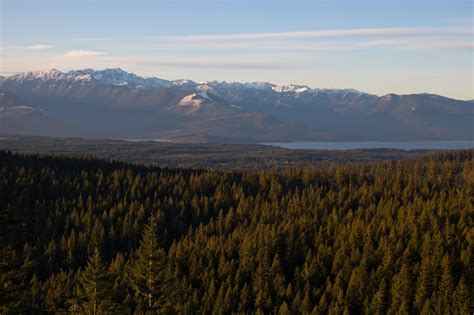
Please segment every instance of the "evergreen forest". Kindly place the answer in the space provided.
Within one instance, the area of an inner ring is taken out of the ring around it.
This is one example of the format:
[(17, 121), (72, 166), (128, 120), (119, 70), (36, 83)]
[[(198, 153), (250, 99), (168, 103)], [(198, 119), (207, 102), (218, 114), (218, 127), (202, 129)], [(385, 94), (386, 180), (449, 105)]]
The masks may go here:
[(234, 171), (184, 168), (163, 168), (90, 158), (17, 154), (0, 150), (0, 314), (52, 314), (61, 313), (94, 314), (473, 314), (474, 307), (474, 149), (434, 153), (411, 160), (349, 163), (316, 162), (311, 165), (281, 169), (239, 170)]

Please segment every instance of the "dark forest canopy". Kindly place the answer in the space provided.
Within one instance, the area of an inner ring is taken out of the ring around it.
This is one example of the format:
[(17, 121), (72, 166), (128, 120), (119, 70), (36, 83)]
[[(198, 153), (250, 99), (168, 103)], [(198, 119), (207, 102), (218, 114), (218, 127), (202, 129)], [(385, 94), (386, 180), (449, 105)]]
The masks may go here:
[(367, 162), (408, 159), (416, 159), (431, 152), (424, 150), (374, 149), (331, 150), (288, 149), (266, 145), (232, 144), (174, 143), (167, 143), (151, 141), (131, 141), (103, 139), (66, 138), (11, 135), (0, 135), (0, 150), (10, 151), (25, 154), (34, 154), (76, 157), (93, 157), (110, 160), (116, 160), (128, 163), (151, 165), (160, 165), (161, 167), (180, 168), (232, 170), (269, 168), (281, 168), (309, 166), (324, 161), (336, 162), (342, 164), (354, 162)]
[(27, 156), (0, 151), (0, 278), (0, 313), (19, 312), (140, 313), (151, 312), (191, 314), (200, 313), (359, 314), (472, 313), (474, 309), (474, 149), (433, 154), (416, 160), (349, 164), (320, 163), (313, 166), (275, 170), (221, 172), (212, 170), (164, 169), (91, 159)]

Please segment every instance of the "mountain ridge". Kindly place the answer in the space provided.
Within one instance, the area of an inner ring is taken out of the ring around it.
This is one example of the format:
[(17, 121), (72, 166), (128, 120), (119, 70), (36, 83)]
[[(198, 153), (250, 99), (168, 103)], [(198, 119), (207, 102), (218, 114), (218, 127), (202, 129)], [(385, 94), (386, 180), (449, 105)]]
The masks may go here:
[(311, 88), (307, 85), (291, 84), (279, 86), (273, 83), (267, 82), (241, 82), (233, 81), (231, 82), (214, 80), (198, 82), (187, 79), (168, 80), (152, 76), (143, 77), (130, 72), (125, 71), (120, 68), (108, 68), (101, 70), (96, 70), (89, 68), (64, 72), (58, 70), (54, 68), (45, 70), (21, 72), (10, 76), (2, 77), (6, 80), (32, 80), (33, 78), (45, 81), (61, 80), (88, 81), (95, 79), (100, 83), (118, 85), (127, 85), (133, 87), (165, 87), (178, 86), (182, 87), (195, 88), (199, 86), (236, 87), (259, 89), (271, 89), (277, 92), (284, 93), (292, 92), (296, 93), (300, 93), (312, 91), (341, 91), (353, 93), (371, 94), (352, 89), (320, 88)]
[[(161, 78), (154, 76), (141, 76), (131, 72), (126, 71), (120, 68), (106, 68), (102, 70), (95, 70), (91, 68), (72, 70), (66, 72), (58, 70), (55, 67), (43, 70), (19, 72), (9, 76), (4, 76), (0, 75), (0, 82), (7, 80), (27, 79), (36, 78), (44, 81), (57, 80), (62, 80), (85, 81), (95, 80), (102, 84), (123, 85), (131, 87), (183, 87), (195, 89), (204, 89), (204, 86), (222, 88), (244, 88), (260, 90), (272, 90), (279, 93), (298, 93), (311, 92), (316, 93), (331, 92), (360, 94), (381, 97), (386, 97), (392, 95), (405, 96), (422, 94), (443, 97), (451, 99), (460, 100), (458, 99), (434, 93), (425, 92), (413, 93), (396, 93), (392, 92), (380, 95), (372, 93), (360, 91), (352, 88), (312, 88), (307, 85), (296, 84), (292, 83), (285, 85), (279, 85), (265, 81), (258, 81), (248, 82), (208, 80), (206, 81), (195, 81), (188, 79), (180, 79), (170, 80)], [(474, 102), (474, 99), (462, 101)]]
[(380, 96), (351, 89), (335, 89), (313, 88), (303, 85), (278, 86), (268, 82), (252, 82), (248, 83), (211, 81), (199, 82), (183, 79), (171, 81), (154, 77), (142, 77), (117, 68), (101, 70), (86, 69), (63, 72), (55, 69), (19, 73), (5, 78), (0, 84), (0, 90), (14, 94), (31, 103), (38, 104), (51, 116), (66, 123), (83, 127), (102, 137), (119, 138), (160, 138), (172, 141), (213, 142), (233, 142), (353, 141), (469, 140), (473, 138), (474, 103), (426, 93), (401, 95), (392, 93)]

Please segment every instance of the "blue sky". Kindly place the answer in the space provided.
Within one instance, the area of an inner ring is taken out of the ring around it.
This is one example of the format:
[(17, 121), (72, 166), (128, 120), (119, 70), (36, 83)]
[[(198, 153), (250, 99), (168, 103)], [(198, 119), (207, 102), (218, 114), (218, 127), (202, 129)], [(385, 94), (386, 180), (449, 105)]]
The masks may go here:
[(430, 0), (396, 1), (392, 0), (340, 1), (284, 1), (280, 0), (230, 1), (223, 0), (195, 1), (55, 0), (1, 0), (1, 29), (0, 74), (7, 75), (22, 71), (55, 68), (63, 71), (89, 67), (98, 69), (117, 67), (146, 76), (156, 76), (168, 79), (188, 78), (196, 81), (215, 80), (240, 81), (269, 81), (280, 85), (292, 83), (331, 88), (353, 88), (376, 94), (429, 92), (462, 99), (473, 99), (474, 47), (472, 1), (448, 0)]

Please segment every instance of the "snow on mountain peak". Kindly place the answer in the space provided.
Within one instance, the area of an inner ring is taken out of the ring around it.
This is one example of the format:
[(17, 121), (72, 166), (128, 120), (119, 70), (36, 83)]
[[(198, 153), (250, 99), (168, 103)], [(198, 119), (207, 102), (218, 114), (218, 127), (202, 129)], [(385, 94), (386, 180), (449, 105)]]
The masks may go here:
[(198, 91), (208, 92), (211, 93), (216, 94), (216, 92), (214, 88), (206, 84), (201, 84), (196, 87), (197, 92)]
[(244, 82), (246, 83), (236, 82), (217, 81), (213, 80), (215, 81), (207, 81), (200, 83), (214, 88), (218, 88), (223, 89), (227, 88), (242, 89), (255, 89), (262, 90), (271, 89), (276, 86), (275, 85), (271, 83), (265, 82)]
[(175, 86), (184, 87), (196, 87), (198, 84), (195, 82), (191, 80), (185, 79), (177, 79), (179, 80), (175, 80), (171, 81), (171, 85)]
[(267, 82), (249, 82), (242, 84), (247, 88), (259, 89), (260, 90), (274, 88), (275, 86), (274, 84)]
[(289, 85), (283, 86), (276, 86), (272, 88), (275, 91), (279, 93), (285, 93), (290, 92), (299, 93), (303, 93), (311, 90), (309, 87), (305, 86), (290, 84)]
[(77, 81), (88, 82), (93, 80), (93, 77), (89, 74), (86, 74), (82, 75), (78, 75), (74, 77), (73, 76), (74, 81)]
[(64, 73), (54, 68), (50, 68), (52, 69), (42, 71), (38, 71), (32, 72), (36, 75), (40, 77), (48, 77), (55, 78), (60, 77), (65, 74)]
[(186, 106), (199, 107), (203, 104), (205, 103), (214, 102), (213, 101), (206, 92), (200, 92), (198, 93), (194, 93), (186, 96), (182, 98), (178, 104), (178, 106)]
[(167, 85), (168, 81), (157, 78), (149, 77), (145, 78), (137, 75), (133, 73), (126, 72), (120, 68), (114, 68), (112, 69), (96, 70), (90, 69), (76, 70), (68, 72), (68, 76), (73, 77), (82, 76), (82, 79), (86, 79), (85, 75), (89, 75), (91, 80), (95, 80), (103, 84), (119, 85), (124, 86), (122, 85), (129, 86), (138, 88), (141, 87), (161, 87)]
[(24, 72), (16, 74), (8, 78), (8, 79), (12, 78), (17, 80), (28, 81), (37, 80), (46, 81), (57, 80), (62, 78), (65, 74), (62, 72), (56, 69), (48, 69), (50, 70), (34, 71)]
[(206, 92), (216, 95), (228, 93), (228, 89), (239, 90), (250, 89), (280, 93), (289, 93), (297, 95), (310, 92), (314, 94), (322, 93), (331, 94), (366, 94), (352, 89), (324, 89), (318, 88), (312, 89), (308, 86), (291, 84), (282, 86), (278, 86), (268, 82), (249, 82), (243, 83), (237, 82), (215, 81), (208, 81), (197, 83), (194, 81), (186, 79), (182, 79), (170, 81), (154, 77), (142, 77), (119, 68), (96, 70), (88, 68), (80, 70), (73, 70), (65, 73), (55, 69), (51, 69), (43, 71), (25, 72), (17, 74), (4, 79), (12, 81), (30, 81), (49, 82), (57, 81), (86, 83), (93, 82), (104, 84), (122, 86), (127, 86), (136, 89), (142, 89), (170, 87)]

